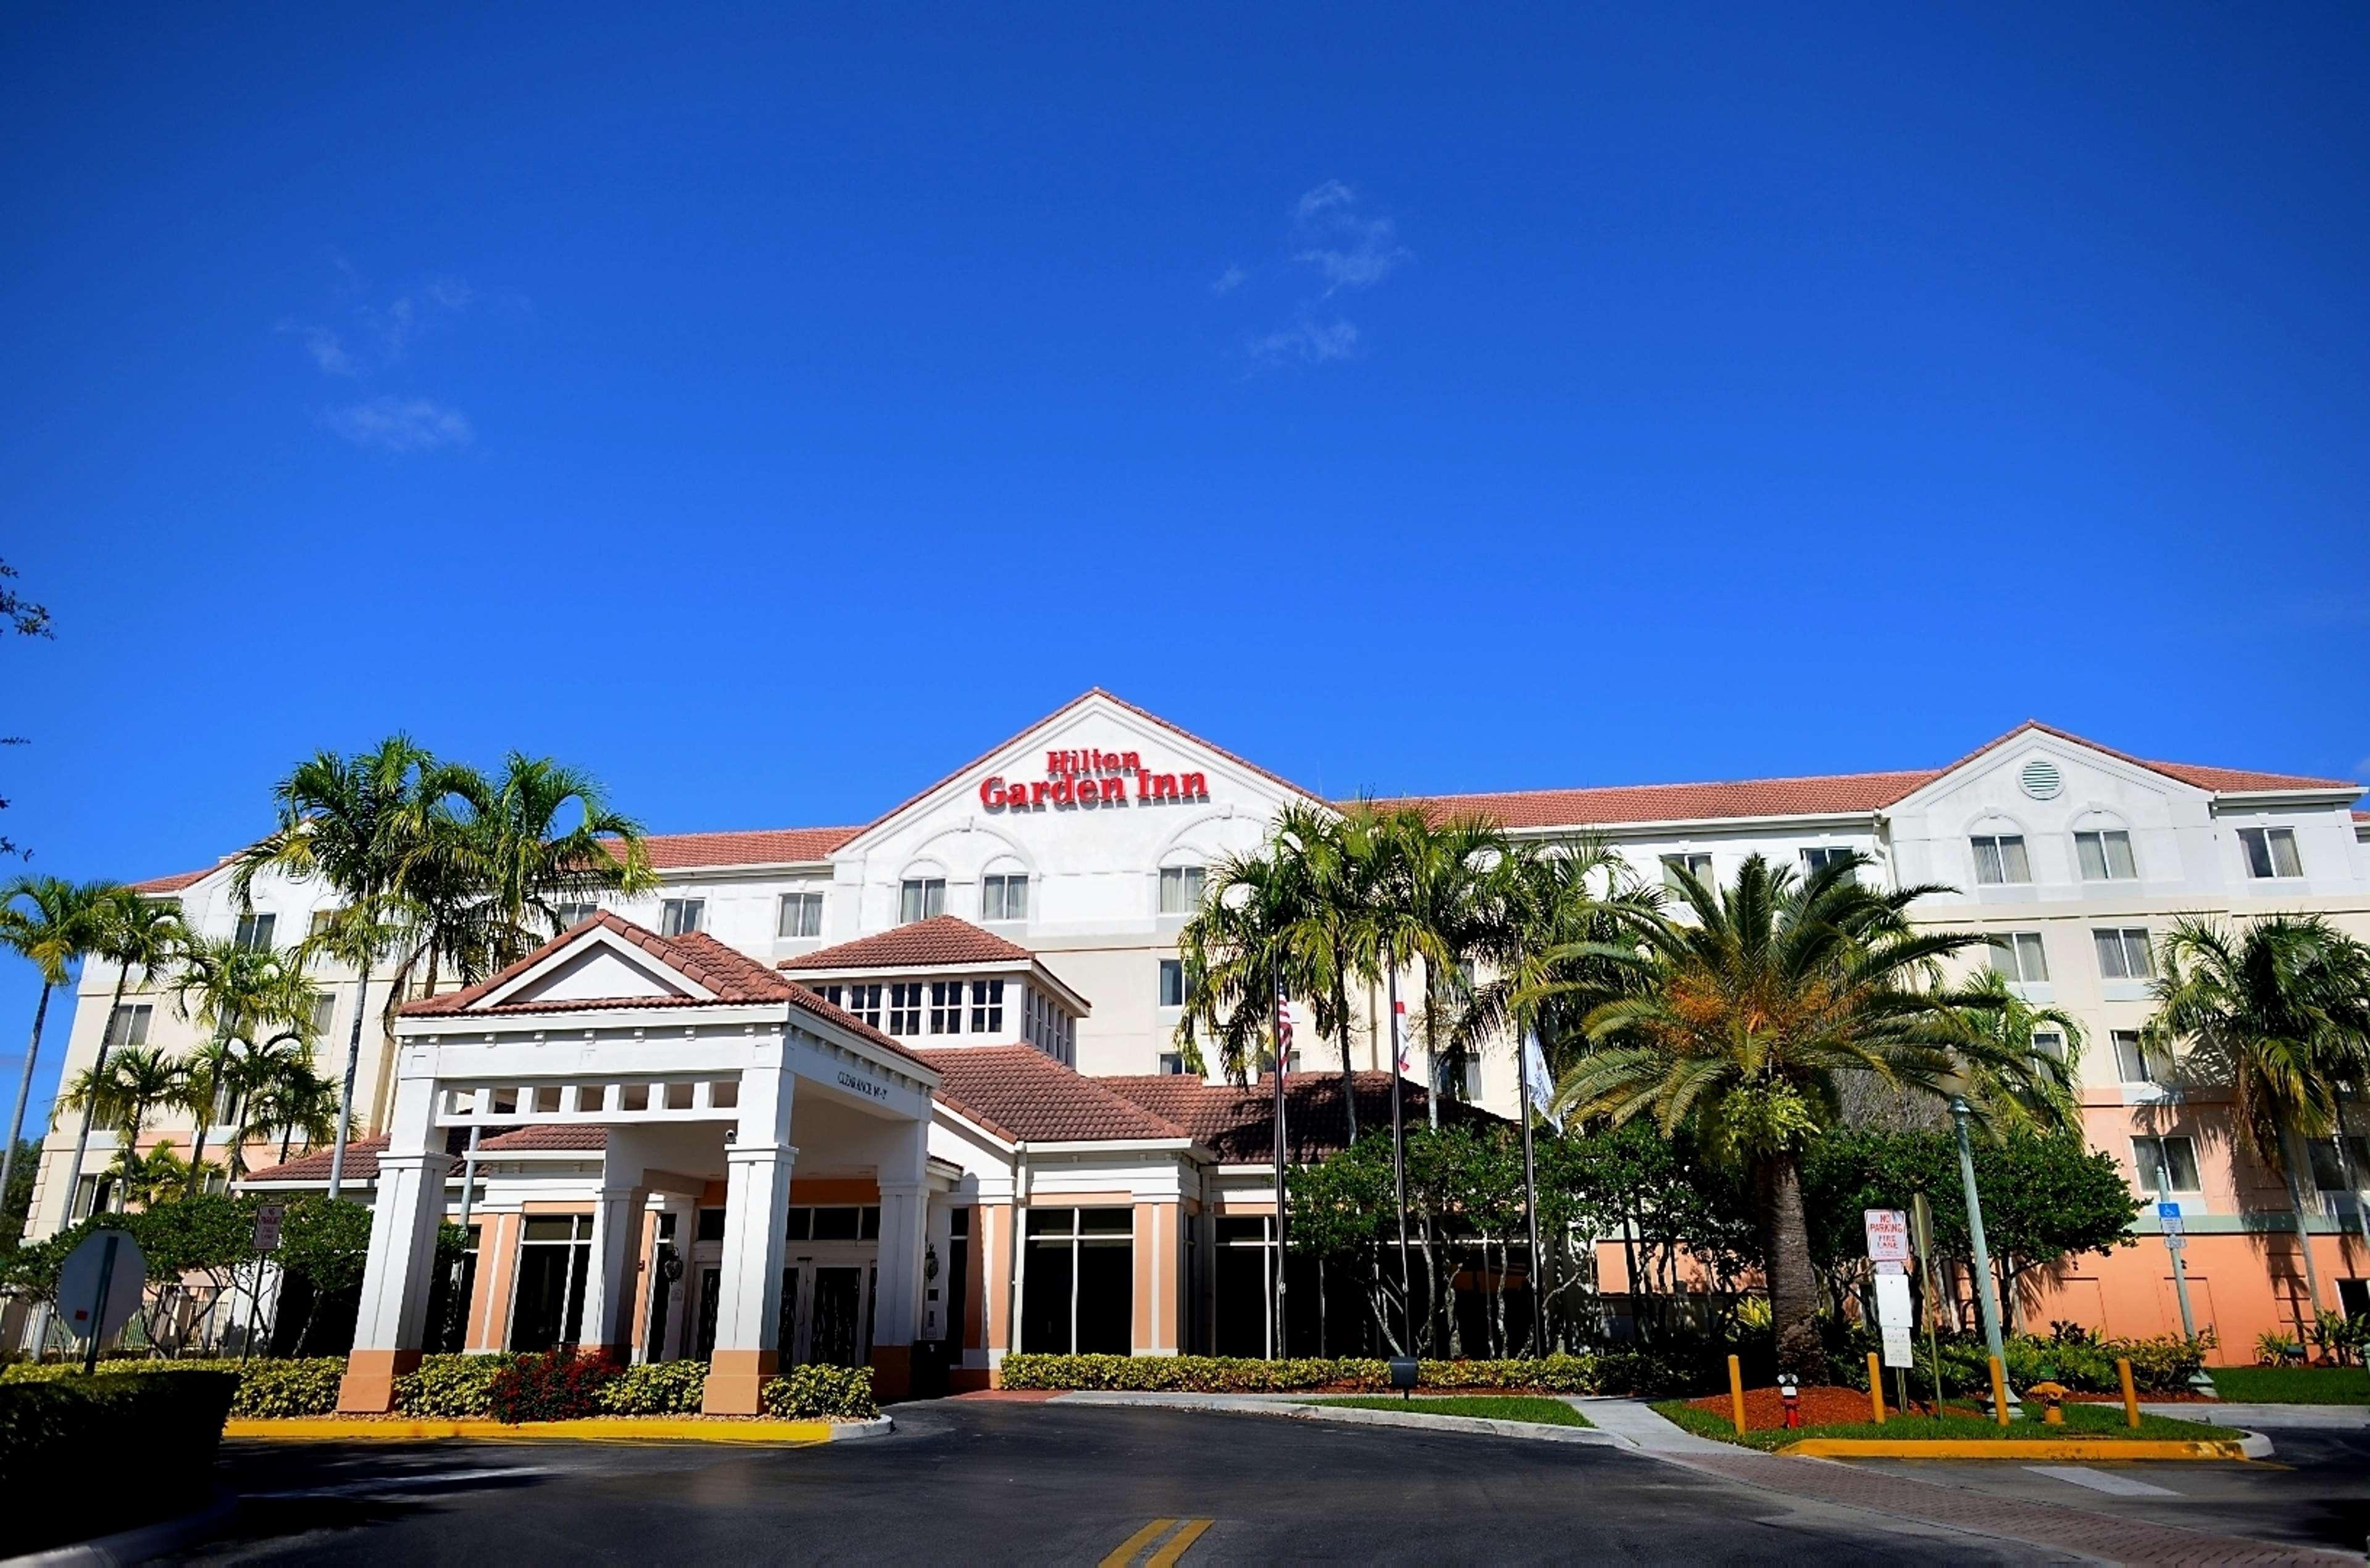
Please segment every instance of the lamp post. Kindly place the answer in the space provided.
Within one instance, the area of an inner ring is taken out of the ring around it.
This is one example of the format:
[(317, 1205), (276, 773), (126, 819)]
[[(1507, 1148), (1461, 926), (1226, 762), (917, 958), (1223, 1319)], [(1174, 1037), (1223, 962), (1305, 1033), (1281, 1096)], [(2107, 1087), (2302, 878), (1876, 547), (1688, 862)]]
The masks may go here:
[[(1970, 1128), (1973, 1111), (1963, 1095), (1953, 1095), (1950, 1107), (1956, 1129), (1958, 1151), (1968, 1221), (1976, 1296), (1989, 1355), (2006, 1367), (1999, 1305), (1996, 1296), (1974, 1171)], [(2015, 1390), (2004, 1383), (2006, 1401), (2012, 1412), (2020, 1409)]]

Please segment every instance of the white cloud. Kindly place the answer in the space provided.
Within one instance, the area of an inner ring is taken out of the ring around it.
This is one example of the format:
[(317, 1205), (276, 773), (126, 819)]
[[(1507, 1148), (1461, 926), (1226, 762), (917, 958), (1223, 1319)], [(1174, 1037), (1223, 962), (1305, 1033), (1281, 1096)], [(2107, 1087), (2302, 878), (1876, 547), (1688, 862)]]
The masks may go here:
[(1326, 323), (1304, 316), (1292, 328), (1256, 338), (1248, 347), (1252, 359), (1270, 363), (1318, 363), (1354, 357), (1360, 336), (1354, 324), (1339, 317)]
[(1211, 292), (1214, 294), (1223, 295), (1230, 293), (1247, 281), (1248, 274), (1241, 266), (1229, 264), (1211, 285)]
[(1386, 215), (1370, 215), (1361, 211), (1355, 190), (1338, 180), (1329, 180), (1303, 194), (1295, 204), (1294, 261), (1315, 267), (1326, 279), (1328, 294), (1342, 288), (1366, 288), (1380, 282), (1401, 264), (1413, 259), (1413, 253), (1397, 241), (1395, 221)]
[(471, 445), (475, 432), (463, 413), (426, 398), (380, 397), (329, 412), (323, 421), (331, 430), (357, 444), (396, 453), (410, 453)]
[[(440, 274), (415, 291), (399, 294), (381, 305), (355, 301), (339, 311), (337, 324), (284, 317), (276, 327), (281, 333), (297, 337), (322, 373), (343, 376), (364, 376), (403, 363), (419, 338), (467, 310), (482, 297), (466, 280)], [(347, 259), (333, 253), (330, 259), (340, 273), (339, 294), (350, 296), (360, 292), (363, 282)]]
[(277, 332), (300, 338), (305, 350), (324, 374), (349, 376), (360, 375), (360, 367), (344, 346), (339, 334), (328, 327), (283, 318), (276, 327)]

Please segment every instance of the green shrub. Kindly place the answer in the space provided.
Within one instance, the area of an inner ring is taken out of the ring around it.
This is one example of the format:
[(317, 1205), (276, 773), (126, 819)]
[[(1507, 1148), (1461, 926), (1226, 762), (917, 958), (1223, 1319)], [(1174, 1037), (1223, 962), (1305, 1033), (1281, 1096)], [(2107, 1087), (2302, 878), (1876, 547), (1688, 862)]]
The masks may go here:
[[(278, 1418), (333, 1413), (346, 1362), (340, 1355), (293, 1359), (256, 1358), (243, 1363), (235, 1359), (121, 1359), (100, 1362), (99, 1377), (229, 1374), (237, 1381), (228, 1414), (241, 1418)], [(82, 1378), (79, 1362), (39, 1364), (20, 1363), (0, 1370), (0, 1384), (40, 1383)]]
[(872, 1389), (872, 1372), (869, 1366), (848, 1367), (809, 1366), (794, 1368), (764, 1383), (760, 1391), (761, 1405), (768, 1416), (787, 1420), (841, 1419), (869, 1420), (880, 1414)]
[[(1371, 1358), (1296, 1358), (1274, 1361), (1239, 1357), (1014, 1355), (1003, 1359), (1001, 1385), (1012, 1389), (1202, 1392), (1282, 1392), (1329, 1389), (1378, 1391), (1389, 1389), (1388, 1362)], [(1599, 1392), (1603, 1369), (1613, 1356), (1558, 1355), (1540, 1359), (1486, 1361), (1422, 1361), (1419, 1369), (1420, 1387), (1447, 1389), (1494, 1389), (1567, 1393)]]
[[(212, 1487), (212, 1463), (236, 1387), (236, 1378), (215, 1369), (183, 1368), (185, 1375), (168, 1378), (115, 1375), (13, 1379), (0, 1389), (0, 1553), (13, 1554), (86, 1534), (92, 1527), (121, 1529), (181, 1510), (202, 1499)], [(136, 1454), (143, 1482), (137, 1489), (115, 1489), (116, 1502), (105, 1514), (91, 1511), (92, 1464)]]
[(707, 1365), (695, 1359), (662, 1363), (646, 1363), (631, 1366), (598, 1390), (598, 1402), (603, 1412), (618, 1415), (697, 1414), (702, 1410)]
[(561, 1350), (544, 1355), (520, 1355), (496, 1370), (488, 1386), (488, 1415), (505, 1424), (582, 1419), (601, 1413), (600, 1392), (621, 1375), (619, 1366), (604, 1354)]
[(490, 1387), (496, 1376), (519, 1358), (508, 1353), (430, 1355), (413, 1371), (397, 1378), (394, 1389), (396, 1407), (402, 1414), (421, 1418), (452, 1419), (485, 1418), (490, 1412)]

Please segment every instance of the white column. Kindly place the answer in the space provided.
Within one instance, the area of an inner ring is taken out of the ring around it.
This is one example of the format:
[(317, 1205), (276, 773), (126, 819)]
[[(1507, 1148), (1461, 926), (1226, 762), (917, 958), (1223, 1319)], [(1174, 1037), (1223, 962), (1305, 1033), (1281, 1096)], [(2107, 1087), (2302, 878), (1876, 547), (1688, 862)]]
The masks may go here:
[(604, 1151), (603, 1182), (595, 1206), (584, 1305), (581, 1319), (579, 1343), (584, 1350), (604, 1350), (622, 1365), (633, 1360), (633, 1328), (647, 1191), (642, 1184), (645, 1167), (630, 1128), (611, 1128)]
[(373, 1218), (353, 1346), (340, 1390), (339, 1409), (353, 1412), (382, 1412), (392, 1408), (394, 1380), (419, 1364), (438, 1229), (443, 1212), (445, 1182), (455, 1161), (432, 1147), (433, 1048), (406, 1045), (400, 1052), (398, 1079), (387, 1149), (380, 1155)]
[(882, 1161), (879, 1173), (880, 1216), (871, 1361), (875, 1370), (876, 1392), (885, 1398), (901, 1398), (910, 1391), (912, 1347), (919, 1326), (926, 1213), (925, 1170), (928, 1122), (917, 1119), (900, 1137), (897, 1152)]
[(788, 1142), (794, 1080), (783, 1065), (779, 1037), (759, 1050), (760, 1060), (743, 1072), (740, 1091), (740, 1115), (732, 1144), (726, 1151), (727, 1179), (726, 1220), (720, 1265), (715, 1347), (705, 1389), (704, 1409), (711, 1414), (757, 1414), (759, 1389), (778, 1367), (778, 1325), (788, 1189), (798, 1150)]

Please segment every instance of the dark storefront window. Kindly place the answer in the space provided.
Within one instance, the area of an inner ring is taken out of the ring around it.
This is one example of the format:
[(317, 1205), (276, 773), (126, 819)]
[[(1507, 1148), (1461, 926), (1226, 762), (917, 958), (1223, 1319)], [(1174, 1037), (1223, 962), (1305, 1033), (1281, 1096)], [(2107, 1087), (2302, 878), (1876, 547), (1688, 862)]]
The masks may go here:
[(590, 1216), (540, 1216), (525, 1218), (518, 1255), (518, 1281), (512, 1312), (509, 1349), (520, 1352), (541, 1352), (578, 1342), (590, 1259), (591, 1220)]
[(1041, 1354), (1130, 1354), (1133, 1347), (1133, 1213), (1127, 1208), (1032, 1208), (1028, 1211), (1021, 1349)]

